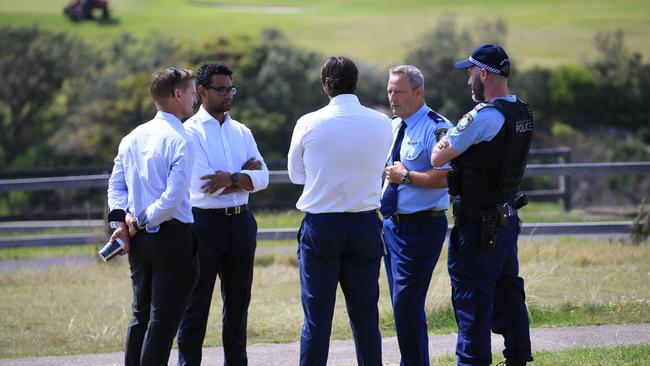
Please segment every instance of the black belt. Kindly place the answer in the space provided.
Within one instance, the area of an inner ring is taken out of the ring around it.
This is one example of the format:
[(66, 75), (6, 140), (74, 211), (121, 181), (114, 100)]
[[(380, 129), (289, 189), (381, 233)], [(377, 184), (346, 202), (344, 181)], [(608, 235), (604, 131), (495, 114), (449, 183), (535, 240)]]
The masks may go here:
[(178, 220), (178, 219), (173, 218), (169, 220), (162, 223), (161, 222), (161, 226), (167, 226), (167, 225), (171, 226), (186, 225), (191, 225), (188, 223), (184, 223)]
[(394, 214), (389, 217), (394, 221), (399, 222), (410, 222), (419, 221), (425, 219), (438, 217), (445, 216), (445, 210), (425, 210), (409, 214)]
[(353, 212), (334, 212), (314, 213), (306, 213), (309, 215), (327, 215), (342, 216), (357, 215), (372, 214), (376, 214), (378, 210), (374, 209), (376, 210), (372, 210)]
[(243, 204), (243, 205), (231, 207), (222, 208), (204, 209), (205, 208), (192, 207), (192, 213), (205, 213), (212, 214), (229, 215), (227, 216), (234, 215), (238, 215), (243, 213), (248, 210), (248, 204)]
[[(481, 220), (483, 216), (490, 215), (496, 215), (496, 209), (488, 209), (472, 208), (468, 207), (464, 209), (462, 215), (464, 219), (471, 220)], [(507, 216), (510, 217), (517, 216), (518, 214), (517, 210), (512, 207), (509, 203), (507, 206)]]

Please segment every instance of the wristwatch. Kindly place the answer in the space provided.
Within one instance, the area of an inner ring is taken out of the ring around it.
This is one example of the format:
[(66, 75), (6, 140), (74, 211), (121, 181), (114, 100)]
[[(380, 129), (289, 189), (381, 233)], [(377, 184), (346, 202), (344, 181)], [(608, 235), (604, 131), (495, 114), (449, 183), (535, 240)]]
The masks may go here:
[(133, 219), (133, 224), (136, 230), (140, 231), (145, 229), (146, 227), (146, 223), (143, 224), (139, 222), (138, 218), (137, 217)]
[(410, 172), (409, 170), (405, 168), (406, 172), (405, 173), (402, 177), (400, 183), (401, 184), (409, 184), (411, 183)]
[(239, 173), (232, 173), (230, 177), (231, 183), (234, 185), (236, 185), (238, 181), (239, 177)]

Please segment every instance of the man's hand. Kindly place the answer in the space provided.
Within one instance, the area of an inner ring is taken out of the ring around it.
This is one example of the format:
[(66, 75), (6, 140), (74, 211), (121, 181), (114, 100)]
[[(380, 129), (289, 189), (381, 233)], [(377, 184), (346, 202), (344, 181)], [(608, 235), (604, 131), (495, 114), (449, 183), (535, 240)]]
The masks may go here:
[(223, 190), (221, 193), (221, 195), (229, 194), (231, 193), (243, 191), (243, 189), (239, 187), (232, 185)]
[(387, 179), (391, 183), (395, 183), (399, 184), (402, 178), (406, 173), (406, 169), (404, 165), (400, 161), (396, 161), (393, 166), (386, 166), (385, 170)]
[(128, 229), (128, 233), (131, 238), (135, 236), (136, 235), (138, 231), (136, 219), (128, 213), (127, 213), (125, 217), (125, 219), (126, 225)]
[(211, 194), (223, 188), (231, 187), (231, 183), (230, 172), (217, 171), (213, 174), (209, 174), (201, 177), (200, 179), (206, 181), (200, 188), (204, 193)]
[(246, 163), (242, 166), (242, 170), (261, 170), (262, 168), (262, 162), (253, 158), (251, 158), (246, 161)]
[(449, 147), (449, 144), (448, 135), (445, 135), (436, 145), (437, 148), (441, 150), (443, 150)]
[(109, 240), (113, 241), (118, 238), (124, 243), (124, 248), (118, 253), (123, 256), (129, 252), (130, 246), (131, 237), (129, 233), (129, 229), (126, 223), (120, 222), (118, 228), (114, 230)]

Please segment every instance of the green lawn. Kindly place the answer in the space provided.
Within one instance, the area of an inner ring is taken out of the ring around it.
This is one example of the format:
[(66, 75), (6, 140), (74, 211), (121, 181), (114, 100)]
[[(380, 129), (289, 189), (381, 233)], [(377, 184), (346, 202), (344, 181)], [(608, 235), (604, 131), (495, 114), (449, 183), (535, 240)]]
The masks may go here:
[[(2, 274), (0, 278), (0, 330), (0, 358), (118, 351), (122, 349), (124, 333), (130, 316), (131, 291), (128, 266), (124, 257), (107, 264), (98, 262), (86, 265), (43, 269), (24, 269)], [(550, 239), (545, 240), (523, 239), (520, 246), (521, 273), (525, 280), (532, 327), (647, 322), (650, 317), (650, 260), (650, 245), (630, 246), (580, 238)], [(294, 253), (268, 256), (257, 261), (249, 321), (249, 343), (294, 342), (298, 340), (302, 319), (298, 272)], [(452, 333), (455, 327), (450, 301), (450, 288), (446, 265), (446, 248), (433, 274), (427, 301), (430, 333)], [(383, 269), (380, 280), (381, 290), (379, 306), (382, 332), (384, 336), (394, 335), (392, 315)], [(333, 324), (333, 338), (350, 339), (351, 335), (342, 296), (339, 292)], [(220, 345), (220, 315), (221, 301), (216, 290), (206, 341), (207, 346)]]
[(592, 1), (587, 4), (579, 0), (524, 1), (516, 2), (497, 0), (487, 3), (476, 0), (458, 1), (403, 0), (399, 2), (375, 0), (247, 0), (238, 2), (210, 0), (110, 0), (110, 6), (115, 20), (111, 23), (84, 22), (76, 24), (68, 21), (61, 13), (66, 0), (26, 0), (20, 1), (0, 0), (0, 25), (28, 25), (37, 24), (44, 28), (60, 31), (69, 31), (94, 42), (102, 43), (122, 32), (129, 32), (143, 36), (157, 32), (185, 41), (205, 40), (216, 36), (240, 34), (256, 35), (262, 29), (271, 27), (281, 29), (297, 44), (324, 54), (343, 54), (364, 60), (382, 67), (401, 62), (407, 50), (445, 14), (455, 13), (460, 24), (467, 25), (481, 17), (491, 20), (499, 18), (508, 22), (509, 36), (505, 43), (512, 58), (524, 65), (553, 65), (578, 62), (581, 57), (593, 54), (592, 39), (596, 31), (624, 30), (631, 49), (650, 55), (650, 44), (646, 41), (650, 30), (650, 2), (641, 0)]
[[(650, 345), (637, 345), (635, 346), (601, 347), (599, 348), (580, 348), (572, 349), (556, 352), (537, 352), (534, 356), (535, 360), (533, 366), (555, 366), (559, 365), (566, 366), (644, 366), (650, 364)], [(431, 365), (442, 366), (452, 366), (457, 364), (454, 356), (448, 356), (432, 360)], [(503, 361), (503, 356), (495, 354), (493, 357), (493, 363), (497, 363)]]

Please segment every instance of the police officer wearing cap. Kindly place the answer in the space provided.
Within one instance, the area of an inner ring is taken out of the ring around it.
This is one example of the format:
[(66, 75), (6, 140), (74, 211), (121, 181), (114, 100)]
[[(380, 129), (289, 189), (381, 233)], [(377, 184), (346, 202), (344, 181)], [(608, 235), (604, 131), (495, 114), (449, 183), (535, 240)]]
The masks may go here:
[(448, 257), (448, 267), (452, 288), (452, 301), (459, 329), (456, 350), (459, 365), (489, 365), (491, 361), (491, 331), (504, 336), (506, 366), (521, 366), (532, 360), (529, 327), (523, 279), (519, 276), (518, 249), (517, 242), (521, 224), (516, 210), (525, 204), (525, 196), (517, 196), (527, 160), (533, 132), (533, 116), (529, 106), (508, 91), (507, 80), (510, 69), (509, 57), (501, 46), (488, 44), (480, 46), (472, 52), (468, 59), (457, 62), (454, 67), (469, 71), (468, 85), (471, 89), (473, 100), (480, 103), (459, 121), (436, 146), (431, 158), (433, 166), (442, 166), (451, 161), (453, 171), (448, 174), (449, 193), (458, 198), (454, 203), (455, 224), (451, 233)]
[(430, 156), (436, 144), (453, 125), (444, 117), (431, 110), (424, 102), (424, 79), (420, 70), (410, 65), (403, 65), (390, 68), (387, 91), (390, 107), (395, 116), (392, 121), (393, 135), (393, 146), (387, 155), (386, 178), (382, 193), (381, 210), (384, 217), (383, 229), (386, 251), (384, 258), (394, 315), (396, 332), (401, 354), (401, 365), (429, 365), (428, 335), (425, 308), (425, 301), (433, 271), (440, 255), (447, 230), (445, 211), (449, 205), (449, 196), (446, 186), (446, 177), (450, 167), (446, 165), (435, 169), (431, 164)]
[(196, 160), (193, 168), (190, 189), (190, 201), (195, 221), (193, 228), (199, 246), (200, 273), (178, 332), (178, 366), (201, 365), (202, 347), (207, 327), (209, 312), (216, 280), (219, 275), (223, 303), (222, 316), (222, 334), (225, 365), (247, 365), (247, 316), (251, 295), (257, 227), (253, 214), (248, 208), (249, 194), (266, 189), (269, 181), (269, 173), (250, 130), (243, 124), (231, 118), (229, 112), (238, 87), (232, 84), (232, 71), (226, 64), (215, 62), (202, 64), (197, 73), (197, 89), (202, 101), (199, 111), (185, 122), (185, 128), (194, 144)]

